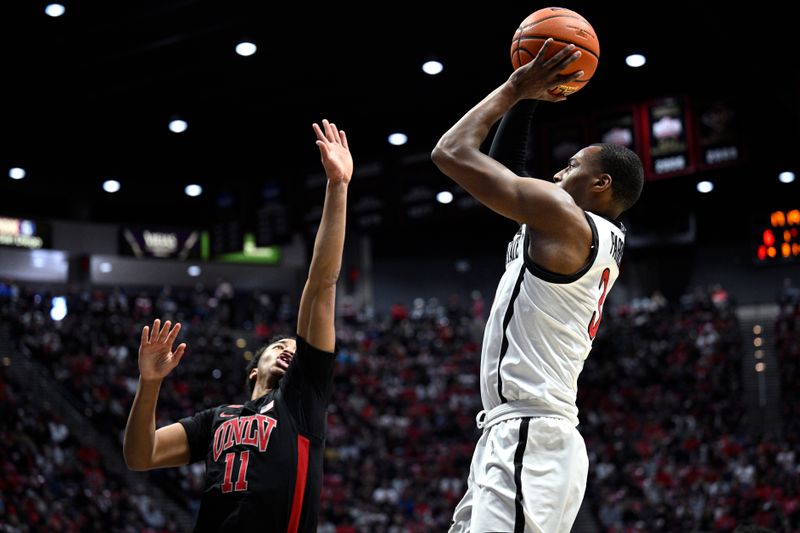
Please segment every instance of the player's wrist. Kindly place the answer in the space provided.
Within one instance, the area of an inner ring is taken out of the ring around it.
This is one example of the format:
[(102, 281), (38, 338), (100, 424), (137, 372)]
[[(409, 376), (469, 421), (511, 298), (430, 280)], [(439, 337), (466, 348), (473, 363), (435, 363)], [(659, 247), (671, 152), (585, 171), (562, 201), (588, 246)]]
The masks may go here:
[(150, 387), (148, 388), (156, 387), (160, 387), (160, 386), (164, 379), (164, 377), (147, 376), (140, 373), (139, 380), (140, 387)]

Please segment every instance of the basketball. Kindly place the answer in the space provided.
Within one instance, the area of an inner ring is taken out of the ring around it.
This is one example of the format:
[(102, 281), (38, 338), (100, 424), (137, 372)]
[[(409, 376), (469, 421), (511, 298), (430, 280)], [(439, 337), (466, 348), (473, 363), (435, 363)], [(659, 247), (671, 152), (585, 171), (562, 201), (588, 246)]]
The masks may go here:
[(545, 57), (548, 59), (570, 44), (575, 44), (575, 50), (581, 51), (581, 57), (560, 74), (568, 75), (583, 69), (584, 73), (582, 78), (549, 90), (553, 94), (567, 96), (578, 91), (586, 85), (597, 69), (600, 53), (599, 42), (594, 30), (588, 21), (578, 13), (565, 8), (547, 7), (536, 11), (523, 20), (514, 35), (511, 48), (511, 58), (514, 70), (534, 59), (547, 38), (554, 38)]

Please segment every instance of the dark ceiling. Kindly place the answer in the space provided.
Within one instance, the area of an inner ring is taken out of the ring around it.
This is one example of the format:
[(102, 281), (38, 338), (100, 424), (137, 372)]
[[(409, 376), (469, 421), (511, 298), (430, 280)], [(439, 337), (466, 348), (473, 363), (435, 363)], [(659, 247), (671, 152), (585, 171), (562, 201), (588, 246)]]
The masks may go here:
[[(518, 22), (542, 5), (518, 2), (475, 2), (373, 3), (357, 8), (350, 3), (167, 0), (130, 2), (66, 2), (66, 15), (53, 19), (44, 14), (45, 2), (25, 1), (2, 3), (3, 46), (1, 64), (3, 77), (0, 214), (116, 222), (206, 226), (234, 211), (250, 214), (261, 206), (266, 185), (295, 214), (291, 224), (300, 225), (311, 201), (303, 183), (320, 168), (310, 123), (326, 116), (348, 131), (357, 166), (374, 170), (388, 180), (401, 180), (413, 170), (403, 170), (408, 161), (438, 189), (450, 184), (424, 160), (443, 131), (510, 73), (509, 44)], [(731, 172), (709, 209), (752, 202), (765, 204), (787, 192), (774, 178), (779, 168), (798, 168), (798, 124), (800, 116), (800, 70), (791, 19), (774, 8), (731, 9), (717, 5), (682, 0), (662, 3), (572, 2), (564, 6), (582, 13), (596, 29), (602, 50), (599, 70), (590, 84), (565, 104), (543, 106), (540, 117), (576, 116), (596, 110), (667, 95), (724, 96), (738, 104), (750, 151), (749, 164)], [(654, 185), (643, 199), (643, 209), (650, 210), (660, 200), (695, 203), (694, 180), (684, 178)], [(648, 65), (635, 71), (624, 66), (624, 56), (634, 50), (647, 54)], [(252, 57), (237, 57), (233, 48), (242, 38), (256, 42), (259, 51)], [(422, 63), (433, 57), (445, 63), (444, 73), (431, 77), (419, 70)], [(176, 115), (189, 121), (188, 131), (179, 135), (167, 130), (168, 121)], [(189, 182), (201, 183), (207, 192), (199, 198), (188, 199), (182, 189)], [(409, 144), (394, 148), (385, 139), (395, 129), (407, 133)], [(123, 184), (115, 196), (103, 193), (100, 184), (111, 176)], [(24, 167), (29, 175), (18, 182), (5, 177), (10, 166)], [(463, 227), (466, 216), (454, 212), (446, 220)], [(230, 205), (220, 216), (219, 195), (225, 195)]]

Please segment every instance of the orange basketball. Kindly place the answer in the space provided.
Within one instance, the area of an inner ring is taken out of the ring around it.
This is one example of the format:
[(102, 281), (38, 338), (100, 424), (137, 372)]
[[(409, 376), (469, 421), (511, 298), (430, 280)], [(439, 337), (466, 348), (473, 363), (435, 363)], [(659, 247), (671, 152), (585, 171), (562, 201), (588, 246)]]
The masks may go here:
[(597, 69), (600, 53), (599, 42), (594, 30), (587, 20), (577, 13), (568, 9), (553, 7), (548, 7), (536, 11), (523, 20), (514, 35), (511, 48), (511, 57), (514, 70), (531, 61), (537, 54), (545, 41), (550, 37), (554, 40), (549, 47), (546, 58), (550, 58), (567, 45), (574, 44), (577, 50), (581, 50), (581, 57), (560, 73), (566, 75), (582, 70), (585, 74), (579, 79), (550, 90), (551, 93), (559, 95), (569, 95), (581, 89), (591, 78)]

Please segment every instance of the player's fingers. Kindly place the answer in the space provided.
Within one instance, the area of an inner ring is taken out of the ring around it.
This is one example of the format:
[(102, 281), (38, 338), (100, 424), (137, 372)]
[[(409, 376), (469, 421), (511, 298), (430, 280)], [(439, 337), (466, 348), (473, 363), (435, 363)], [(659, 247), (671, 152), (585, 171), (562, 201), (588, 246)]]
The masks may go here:
[(571, 55), (559, 63), (559, 68), (562, 68), (576, 61), (581, 57), (582, 53), (581, 51), (574, 51)]
[(331, 128), (331, 124), (330, 123), (327, 119), (323, 119), (323, 125), (326, 138), (329, 142), (333, 142), (334, 140)]
[(328, 146), (325, 141), (319, 140), (316, 143), (320, 150), (320, 152), (323, 157), (327, 157), (329, 152), (329, 150)]
[(584, 74), (584, 70), (580, 70), (568, 76), (566, 80), (564, 81), (569, 82), (574, 81), (580, 79)]
[(150, 338), (150, 342), (156, 342), (158, 338), (160, 326), (161, 324), (160, 319), (155, 319), (153, 325), (151, 332)]
[(173, 353), (173, 357), (175, 361), (175, 365), (179, 364), (185, 352), (186, 346), (188, 346), (184, 343), (181, 343)]
[(313, 123), (312, 126), (316, 135), (320, 142), (321, 141), (325, 141), (326, 139), (324, 134), (317, 123)]
[(181, 328), (182, 327), (180, 323), (176, 323), (172, 329), (167, 337), (166, 341), (169, 346), (172, 346), (176, 339)]
[(145, 325), (142, 331), (140, 345), (144, 345), (148, 343), (149, 343), (149, 327)]
[(539, 64), (540, 62), (544, 62), (544, 58), (547, 50), (553, 41), (553, 38), (548, 38), (543, 44), (539, 51), (534, 59), (533, 63)]
[(160, 343), (165, 341), (168, 336), (170, 332), (170, 330), (171, 322), (168, 320), (164, 322), (164, 326), (161, 330), (159, 334), (158, 341)]
[[(574, 44), (569, 44), (560, 50), (556, 53), (548, 60), (544, 64), (545, 67), (552, 68), (558, 68), (559, 70), (563, 67), (563, 63), (566, 63), (568, 59), (571, 59), (575, 46)], [(577, 57), (571, 60), (574, 61)], [(576, 52), (579, 54), (581, 52)]]
[(346, 149), (350, 150), (349, 149), (349, 147), (346, 135), (344, 130), (339, 131), (341, 143)]
[(339, 132), (335, 124), (336, 123), (331, 123), (331, 129), (333, 137), (333, 142), (339, 143), (340, 141), (339, 136)]

